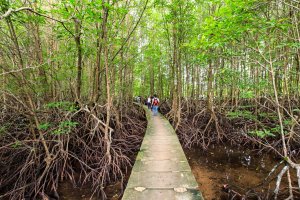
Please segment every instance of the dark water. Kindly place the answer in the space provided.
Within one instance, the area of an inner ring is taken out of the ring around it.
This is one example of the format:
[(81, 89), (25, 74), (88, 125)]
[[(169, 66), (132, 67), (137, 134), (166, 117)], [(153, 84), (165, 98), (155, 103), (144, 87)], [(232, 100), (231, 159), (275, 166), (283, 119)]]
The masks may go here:
[[(195, 148), (192, 150), (185, 150), (188, 159), (199, 185), (199, 187), (203, 194), (205, 199), (228, 199), (228, 193), (224, 192), (222, 189), (225, 185), (238, 194), (251, 196), (253, 197), (248, 199), (257, 199), (257, 194), (264, 198), (271, 197), (267, 196), (267, 192), (271, 194), (275, 188), (275, 179), (278, 172), (282, 169), (282, 165), (275, 171), (274, 175), (269, 178), (274, 180), (262, 185), (260, 185), (270, 172), (275, 165), (282, 160), (266, 153), (257, 153), (245, 148), (239, 149), (228, 146), (216, 146), (218, 147), (213, 147), (208, 151), (204, 152)], [(286, 185), (285, 175), (284, 177), (282, 186)], [(296, 175), (292, 173), (292, 177)], [(296, 179), (294, 183), (296, 186)]]
[[(273, 180), (261, 185), (261, 184), (268, 175), (274, 166), (279, 163), (281, 159), (266, 153), (259, 153), (243, 148), (239, 149), (235, 147), (225, 146), (212, 146), (209, 150), (204, 152), (200, 149), (194, 148), (191, 150), (185, 149), (185, 152), (201, 191), (206, 200), (231, 199), (228, 193), (223, 191), (224, 185), (228, 185), (230, 189), (239, 194), (243, 195), (247, 194), (253, 197), (247, 199), (258, 199), (255, 195), (260, 195), (264, 199), (268, 198), (272, 199), (271, 195), (275, 187), (276, 176), (282, 168), (281, 165), (268, 180)], [(68, 200), (88, 200), (91, 196), (91, 189), (88, 185), (81, 188), (75, 187), (69, 183), (65, 182), (60, 185), (59, 192), (61, 199)], [(118, 182), (106, 187), (105, 190), (109, 199), (114, 200), (121, 199), (122, 193), (122, 184)], [(283, 180), (281, 190), (286, 186), (286, 176), (283, 176)], [(298, 185), (297, 184), (295, 173), (292, 172), (294, 186)], [(100, 199), (94, 196), (92, 200)], [(128, 174), (125, 179), (129, 179), (129, 174)], [(281, 200), (285, 198), (277, 198)], [(271, 194), (268, 197), (267, 193)], [(242, 199), (240, 198), (232, 198), (235, 199)]]
[[(72, 184), (68, 182), (63, 182), (62, 184), (61, 182), (59, 189), (60, 199), (63, 200), (97, 200), (104, 199), (101, 197), (97, 197), (97, 195), (96, 194), (92, 195), (92, 186), (87, 184), (87, 185), (81, 187), (77, 187)], [(104, 189), (106, 193), (107, 197), (107, 199), (112, 200), (116, 200), (121, 199), (122, 193), (122, 186), (121, 182), (117, 182), (108, 186)]]

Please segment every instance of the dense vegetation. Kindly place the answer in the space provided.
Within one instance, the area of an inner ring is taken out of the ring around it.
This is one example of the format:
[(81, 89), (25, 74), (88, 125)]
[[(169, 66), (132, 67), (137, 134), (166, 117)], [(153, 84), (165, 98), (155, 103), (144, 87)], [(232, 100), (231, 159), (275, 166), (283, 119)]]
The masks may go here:
[[(287, 193), (290, 199), (299, 196), (300, 178), (300, 165), (296, 159), (300, 152), (300, 101), (300, 2), (296, 0), (158, 0), (90, 0), (36, 1), (22, 0), (18, 1), (0, 0), (0, 114), (0, 197), (21, 198), (43, 198), (47, 195), (57, 196), (58, 181), (68, 180), (82, 184), (89, 182), (93, 184), (93, 191), (105, 198), (104, 188), (108, 183), (122, 178), (131, 162), (130, 158), (138, 148), (145, 125), (142, 110), (131, 103), (136, 95), (145, 97), (155, 93), (164, 101), (161, 110), (173, 124), (184, 144), (189, 147), (197, 145), (206, 150), (210, 144), (226, 141), (233, 143), (251, 143), (254, 147), (269, 150), (281, 157), (285, 165), (279, 173), (273, 197), (277, 198), (283, 174), (287, 176), (288, 188)], [(297, 172), (296, 185), (290, 177), (291, 171)]]

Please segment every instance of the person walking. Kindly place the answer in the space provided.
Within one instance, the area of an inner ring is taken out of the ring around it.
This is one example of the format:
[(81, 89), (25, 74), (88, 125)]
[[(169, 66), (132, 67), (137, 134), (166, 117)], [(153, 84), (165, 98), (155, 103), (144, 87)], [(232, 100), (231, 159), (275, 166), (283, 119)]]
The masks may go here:
[(150, 97), (150, 103), (151, 111), (153, 111), (153, 105), (152, 107), (153, 98), (155, 97), (151, 96)]
[(158, 113), (159, 99), (157, 96), (158, 95), (154, 95), (153, 99), (152, 100), (152, 104), (153, 116), (156, 116)]
[(147, 103), (148, 109), (151, 109), (151, 97), (149, 96), (147, 100)]
[(137, 103), (139, 103), (140, 105), (141, 101), (141, 96), (138, 96), (137, 99)]

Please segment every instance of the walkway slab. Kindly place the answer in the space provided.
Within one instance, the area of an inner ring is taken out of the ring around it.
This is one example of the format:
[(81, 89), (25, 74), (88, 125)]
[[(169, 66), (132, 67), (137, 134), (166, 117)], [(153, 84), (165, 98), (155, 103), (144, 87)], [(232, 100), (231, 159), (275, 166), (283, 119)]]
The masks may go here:
[(145, 199), (150, 200), (197, 200), (202, 199), (201, 192), (200, 194), (198, 190), (193, 190), (189, 189), (185, 192), (181, 193), (175, 191), (171, 189), (170, 190), (156, 189), (148, 189), (142, 192), (136, 192), (136, 190), (132, 189), (127, 189), (125, 195), (124, 193), (123, 199), (130, 200), (141, 200)]
[(176, 160), (145, 160), (141, 161), (137, 160), (135, 164), (136, 165), (136, 171), (139, 172), (147, 171), (152, 172), (163, 172), (178, 171), (178, 169), (183, 172), (186, 171), (190, 171), (190, 168), (188, 163), (184, 161), (180, 162), (179, 162)]
[(176, 134), (174, 130), (167, 120), (162, 115), (152, 116), (151, 112), (146, 107), (145, 109), (147, 113), (148, 125), (146, 134), (132, 170), (131, 175), (122, 199), (125, 200), (203, 200), (201, 193), (198, 189), (198, 185), (192, 173), (185, 155)]

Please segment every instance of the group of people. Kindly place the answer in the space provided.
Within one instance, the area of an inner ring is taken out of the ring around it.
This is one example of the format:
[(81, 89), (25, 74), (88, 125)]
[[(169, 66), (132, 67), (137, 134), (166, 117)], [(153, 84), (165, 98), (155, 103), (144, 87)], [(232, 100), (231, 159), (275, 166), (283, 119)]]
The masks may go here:
[(150, 110), (152, 111), (154, 116), (156, 116), (158, 114), (159, 98), (158, 99), (157, 95), (152, 95), (154, 96), (149, 96), (147, 100), (147, 103), (148, 109), (152, 109)]
[[(157, 98), (157, 95), (152, 95), (154, 96), (149, 96), (149, 97), (145, 99), (145, 105), (147, 105), (149, 110), (150, 108), (151, 110), (152, 111), (154, 116), (156, 116), (158, 113), (159, 102), (160, 103), (158, 96)], [(144, 98), (140, 97), (142, 96), (139, 96), (135, 97), (135, 102), (139, 103), (139, 104), (143, 102), (144, 102)]]

